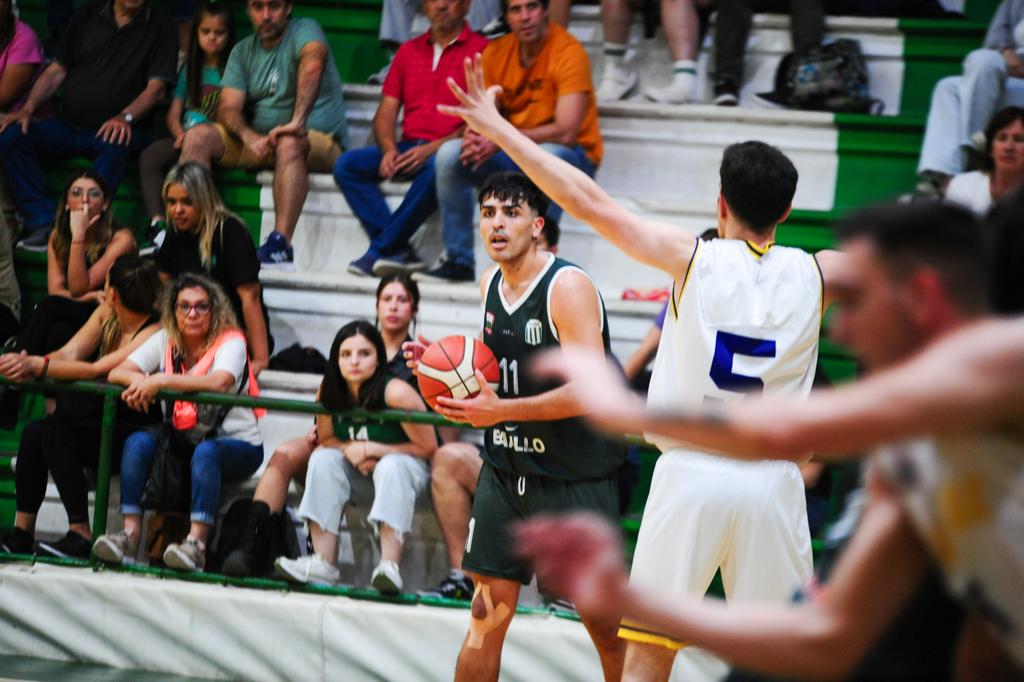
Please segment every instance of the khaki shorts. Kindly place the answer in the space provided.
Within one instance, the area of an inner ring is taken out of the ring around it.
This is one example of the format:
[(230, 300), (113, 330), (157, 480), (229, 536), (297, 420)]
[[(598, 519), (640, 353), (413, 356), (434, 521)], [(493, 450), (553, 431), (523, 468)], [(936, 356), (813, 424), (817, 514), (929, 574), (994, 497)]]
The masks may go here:
[[(308, 130), (308, 139), (310, 148), (307, 157), (308, 170), (312, 172), (331, 172), (335, 162), (343, 150), (341, 146), (332, 135), (321, 131)], [(254, 156), (249, 148), (235, 135), (222, 125), (218, 123), (214, 123), (226, 150), (217, 163), (218, 165), (228, 167), (272, 167), (274, 163), (265, 161)]]

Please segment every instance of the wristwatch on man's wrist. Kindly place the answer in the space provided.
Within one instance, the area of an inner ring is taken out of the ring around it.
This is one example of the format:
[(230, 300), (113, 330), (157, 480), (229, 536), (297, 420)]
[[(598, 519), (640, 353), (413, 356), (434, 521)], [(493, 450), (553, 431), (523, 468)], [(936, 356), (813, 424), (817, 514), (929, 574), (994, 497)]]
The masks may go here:
[(125, 111), (120, 114), (120, 116), (124, 121), (130, 125), (134, 123), (135, 119), (134, 115), (129, 112)]

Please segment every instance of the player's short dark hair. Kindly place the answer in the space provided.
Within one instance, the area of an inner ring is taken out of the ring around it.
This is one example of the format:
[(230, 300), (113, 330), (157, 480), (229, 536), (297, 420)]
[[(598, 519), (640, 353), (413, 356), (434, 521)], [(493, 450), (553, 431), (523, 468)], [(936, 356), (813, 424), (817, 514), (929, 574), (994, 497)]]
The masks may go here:
[(992, 256), (991, 277), (992, 308), (994, 312), (1001, 314), (1024, 314), (1024, 278), (1020, 277), (1024, 269), (1024, 189), (1019, 189), (1008, 198), (997, 204), (990, 213), (987, 222), (991, 229)]
[(791, 160), (777, 148), (759, 141), (749, 141), (730, 145), (724, 150), (720, 170), (721, 193), (731, 211), (737, 215), (750, 229), (759, 234), (766, 234), (782, 219), (792, 202), (798, 179), (798, 173)]
[(836, 237), (841, 241), (868, 239), (895, 277), (902, 277), (923, 266), (933, 268), (943, 281), (949, 295), (962, 309), (974, 312), (988, 310), (990, 303), (990, 267), (991, 263), (988, 233), (974, 214), (962, 207), (940, 202), (918, 202), (909, 204), (889, 203), (876, 205), (860, 210), (841, 219), (835, 226)]
[(560, 224), (558, 219), (553, 217), (546, 217), (541, 232), (549, 248), (556, 248), (560, 239)]
[(502, 202), (508, 202), (514, 204), (524, 204), (528, 206), (538, 215), (544, 216), (551, 201), (542, 193), (531, 180), (521, 173), (513, 171), (495, 173), (489, 176), (481, 186), (478, 195), (478, 204), (482, 206), (483, 202), (490, 197)]

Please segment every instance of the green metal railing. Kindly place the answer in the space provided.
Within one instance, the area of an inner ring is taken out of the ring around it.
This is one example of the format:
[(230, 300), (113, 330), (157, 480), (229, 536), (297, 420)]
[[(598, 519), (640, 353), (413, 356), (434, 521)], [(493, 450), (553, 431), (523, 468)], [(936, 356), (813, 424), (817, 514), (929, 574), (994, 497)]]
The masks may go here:
[[(106, 520), (108, 511), (113, 439), (118, 399), (124, 390), (124, 386), (88, 381), (65, 382), (43, 379), (18, 384), (0, 376), (0, 383), (15, 386), (27, 393), (58, 392), (72, 391), (102, 396), (103, 404), (92, 532), (94, 538), (106, 533)], [(158, 399), (177, 400), (233, 407), (261, 408), (282, 412), (314, 414), (336, 414), (357, 418), (376, 423), (398, 422), (467, 428), (465, 424), (454, 423), (435, 413), (396, 410), (329, 412), (319, 402), (287, 399), (242, 396), (234, 394), (203, 392), (186, 392), (171, 390), (163, 390), (158, 393)]]

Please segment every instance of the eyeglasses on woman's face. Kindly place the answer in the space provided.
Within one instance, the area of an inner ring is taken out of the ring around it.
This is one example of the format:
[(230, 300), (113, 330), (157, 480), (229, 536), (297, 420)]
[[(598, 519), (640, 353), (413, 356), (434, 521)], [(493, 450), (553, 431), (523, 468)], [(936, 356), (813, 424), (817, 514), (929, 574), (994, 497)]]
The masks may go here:
[(175, 309), (177, 313), (183, 316), (187, 316), (194, 311), (199, 316), (205, 316), (211, 313), (212, 307), (211, 303), (207, 301), (192, 304), (187, 302), (180, 302), (175, 305)]
[(76, 186), (69, 189), (69, 196), (79, 199), (86, 195), (89, 199), (96, 200), (104, 198), (102, 190), (97, 187), (93, 187), (86, 189)]

